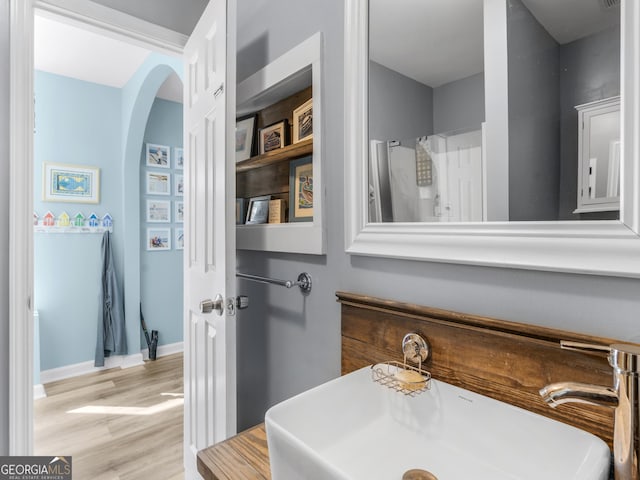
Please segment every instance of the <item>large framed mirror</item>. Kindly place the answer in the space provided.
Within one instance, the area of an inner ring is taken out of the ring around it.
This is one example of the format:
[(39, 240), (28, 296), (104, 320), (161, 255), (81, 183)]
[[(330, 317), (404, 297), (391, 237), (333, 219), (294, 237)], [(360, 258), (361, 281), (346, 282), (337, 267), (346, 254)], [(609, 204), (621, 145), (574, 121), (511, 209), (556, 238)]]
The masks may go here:
[[(537, 0), (399, 0), (346, 0), (345, 25), (345, 157), (346, 251), (352, 254), (620, 276), (640, 277), (640, 132), (640, 44), (640, 7), (637, 2), (592, 0), (590, 8), (571, 0), (548, 2)], [(578, 121), (582, 110), (611, 101), (615, 106), (606, 111), (611, 119), (605, 139), (597, 130), (605, 117), (593, 117), (591, 150)]]

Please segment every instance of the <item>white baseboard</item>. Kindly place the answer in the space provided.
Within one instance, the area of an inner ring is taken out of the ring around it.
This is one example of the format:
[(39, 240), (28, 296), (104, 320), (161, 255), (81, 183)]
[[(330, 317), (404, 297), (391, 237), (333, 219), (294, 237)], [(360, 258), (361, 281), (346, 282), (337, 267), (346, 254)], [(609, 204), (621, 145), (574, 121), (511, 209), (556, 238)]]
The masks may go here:
[[(51, 369), (42, 371), (40, 377), (42, 384), (48, 383), (99, 371), (112, 368), (128, 368), (141, 365), (149, 358), (147, 348), (140, 352), (130, 355), (118, 355), (109, 357), (105, 357), (105, 363), (104, 367), (94, 367), (94, 361), (89, 361)], [(177, 343), (157, 346), (156, 357), (160, 357), (182, 352), (184, 348), (183, 342), (175, 342)], [(41, 398), (36, 396), (35, 388), (39, 386), (34, 386), (34, 398)], [(47, 396), (42, 386), (42, 396)]]
[[(184, 342), (176, 342), (176, 343), (164, 345), (158, 345), (156, 352), (156, 357), (160, 357), (170, 355), (177, 353), (180, 353), (184, 351)], [(148, 348), (141, 350), (141, 354), (142, 354), (145, 361), (149, 359), (149, 352)]]
[(33, 390), (34, 388), (33, 395), (33, 399), (36, 400), (41, 398), (45, 398), (47, 395), (44, 387), (43, 384), (36, 384), (38, 385), (34, 385)]
[(95, 367), (93, 360), (51, 369), (47, 370), (41, 371), (40, 377), (42, 384), (44, 384), (52, 382), (112, 368), (128, 368), (144, 364), (142, 352), (130, 355), (118, 355), (105, 357), (105, 363), (104, 367)]

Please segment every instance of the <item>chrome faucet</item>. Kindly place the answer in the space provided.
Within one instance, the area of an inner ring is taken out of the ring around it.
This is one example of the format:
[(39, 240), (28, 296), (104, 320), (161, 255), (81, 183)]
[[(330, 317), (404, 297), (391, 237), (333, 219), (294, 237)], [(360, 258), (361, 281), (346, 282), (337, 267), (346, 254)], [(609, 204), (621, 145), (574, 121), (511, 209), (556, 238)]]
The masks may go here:
[(571, 402), (584, 403), (615, 408), (614, 419), (614, 438), (613, 442), (614, 458), (614, 472), (616, 480), (640, 480), (640, 441), (640, 385), (638, 377), (640, 373), (640, 345), (622, 344), (613, 344), (609, 346), (594, 345), (576, 342), (561, 341), (561, 348), (575, 351), (606, 353), (610, 364), (613, 369), (613, 387), (608, 387), (572, 382), (561, 382), (548, 385), (540, 390), (541, 397), (553, 408), (561, 404)]

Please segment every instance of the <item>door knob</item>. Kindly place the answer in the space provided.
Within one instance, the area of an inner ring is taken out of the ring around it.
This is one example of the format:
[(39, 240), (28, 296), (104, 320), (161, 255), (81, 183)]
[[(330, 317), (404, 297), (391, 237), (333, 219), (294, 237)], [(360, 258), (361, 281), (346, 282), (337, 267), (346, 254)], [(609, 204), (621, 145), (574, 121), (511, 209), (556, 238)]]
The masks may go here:
[(224, 304), (222, 296), (219, 293), (214, 300), (208, 299), (204, 300), (200, 302), (200, 313), (205, 314), (211, 313), (213, 310), (217, 310), (218, 315), (222, 315), (224, 311)]

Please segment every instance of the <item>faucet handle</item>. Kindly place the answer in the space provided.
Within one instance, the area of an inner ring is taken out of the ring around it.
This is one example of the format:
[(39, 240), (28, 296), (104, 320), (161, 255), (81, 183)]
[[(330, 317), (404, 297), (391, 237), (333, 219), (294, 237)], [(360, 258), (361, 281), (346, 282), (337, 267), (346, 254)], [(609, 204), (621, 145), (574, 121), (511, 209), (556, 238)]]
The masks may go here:
[(610, 364), (613, 368), (623, 372), (640, 373), (640, 345), (634, 344), (616, 343), (608, 346), (569, 341), (561, 340), (560, 344), (563, 349), (578, 351), (586, 353), (595, 353), (600, 354), (605, 353)]
[(561, 340), (560, 345), (562, 349), (577, 351), (585, 353), (606, 354), (611, 354), (611, 346), (607, 345), (589, 344), (589, 343)]

